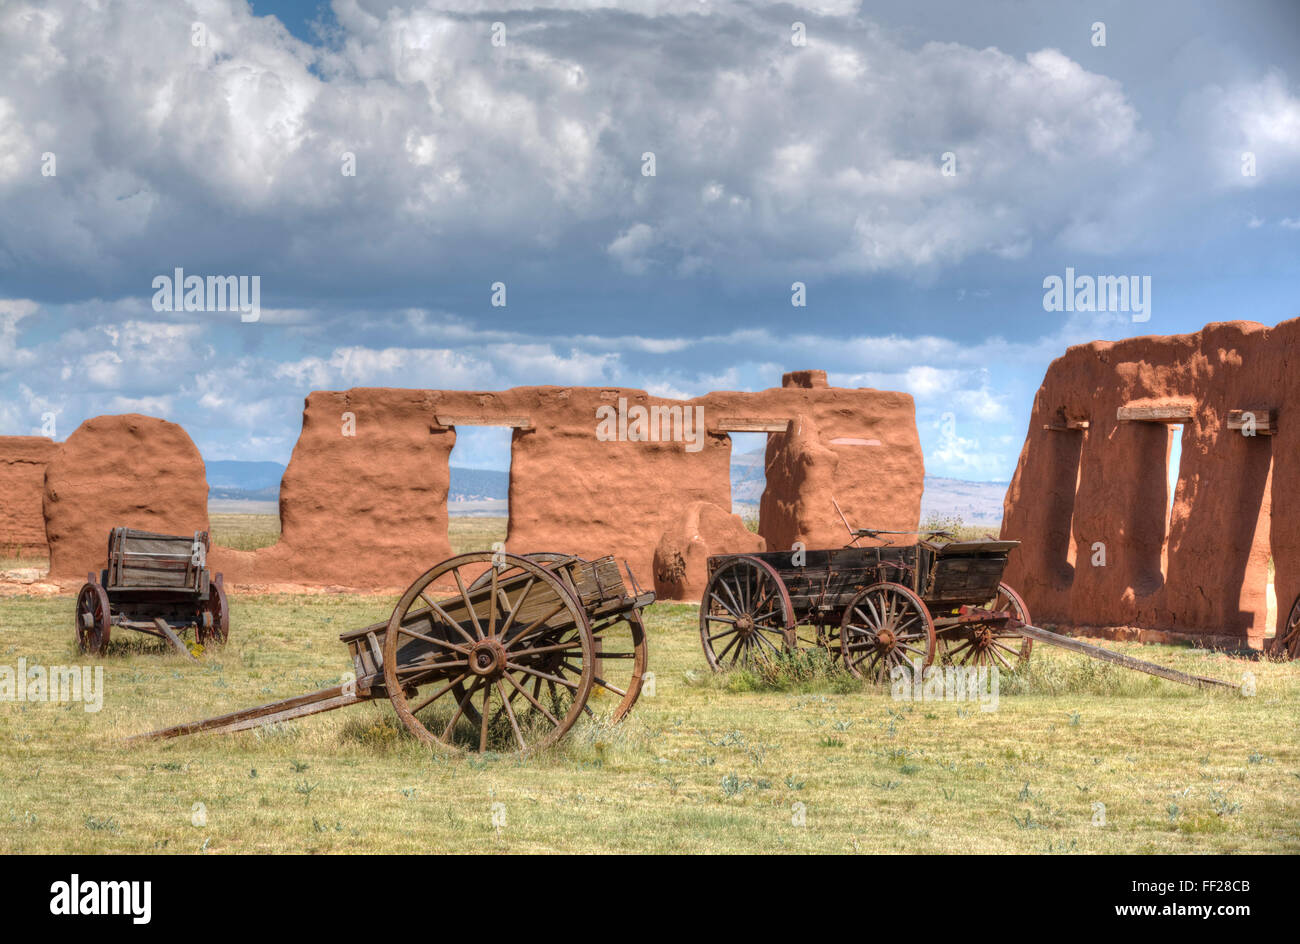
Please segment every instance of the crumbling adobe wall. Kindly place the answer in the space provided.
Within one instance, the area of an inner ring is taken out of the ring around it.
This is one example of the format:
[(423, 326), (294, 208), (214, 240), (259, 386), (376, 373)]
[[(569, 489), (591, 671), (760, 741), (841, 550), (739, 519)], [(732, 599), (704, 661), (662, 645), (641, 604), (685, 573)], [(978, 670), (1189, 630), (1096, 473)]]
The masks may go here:
[[(829, 387), (821, 370), (786, 374), (782, 387), (752, 393), (723, 391), (688, 400), (670, 400), (630, 388), (524, 387), (495, 392), (412, 390), (373, 388), (315, 392), (306, 398), (302, 431), (279, 490), (282, 536), (275, 546), (248, 552), (214, 546), (208, 563), (233, 583), (402, 589), (427, 568), (452, 554), (447, 537), (447, 498), (456, 423), (513, 425), (507, 548), (516, 553), (555, 551), (590, 557), (611, 554), (628, 563), (644, 587), (652, 585), (655, 545), (687, 506), (696, 501), (731, 509), (729, 429), (786, 429), (770, 435), (763, 529), (768, 548), (841, 545), (848, 539), (831, 499), (836, 498), (854, 524), (903, 529), (917, 527), (924, 470), (911, 396), (899, 393)], [(47, 476), (45, 513), (56, 579), (79, 575), (101, 565), (107, 532), (118, 524), (182, 534), (207, 525), (205, 476), (197, 451), (179, 426), (144, 417), (100, 417), (86, 422), (58, 452)], [(626, 421), (635, 410), (669, 410), (676, 425), (649, 441), (632, 433)], [(611, 436), (601, 417), (622, 413)], [(813, 474), (798, 471), (815, 455)]]
[(210, 563), (231, 581), (367, 588), (404, 588), (429, 567), (450, 556), (447, 510), (450, 454), (456, 433), (435, 423), (437, 394), (432, 391), (362, 387), (344, 392), (314, 392), (306, 398), (301, 433), (280, 484), (281, 538), (276, 545), (249, 553), (215, 548)]
[(50, 558), (50, 579), (56, 581), (83, 581), (89, 571), (97, 572), (105, 566), (109, 532), (119, 526), (162, 533), (187, 535), (208, 528), (207, 487), (203, 460), (191, 439), (178, 424), (137, 414), (92, 417), (81, 424), (58, 449), (46, 467), (43, 490), (43, 511)]
[(815, 391), (829, 390), (824, 371), (801, 371), (785, 376), (785, 387), (813, 391), (787, 432), (770, 435), (766, 451), (766, 487), (760, 507), (761, 530), (770, 550), (792, 548), (797, 541), (808, 548), (839, 547), (851, 539), (836, 506), (837, 502), (851, 526), (907, 531), (917, 528), (924, 481), (924, 462), (915, 426), (914, 403), (908, 394), (868, 390), (869, 396), (853, 396), (857, 391), (833, 390), (834, 395), (816, 396)]
[(662, 535), (654, 550), (653, 565), (653, 588), (660, 599), (701, 600), (707, 581), (707, 559), (712, 555), (754, 553), (766, 550), (766, 543), (762, 537), (748, 530), (740, 516), (719, 506), (705, 502), (694, 502), (685, 506)]
[(52, 439), (32, 436), (0, 437), (0, 555), (7, 556), (16, 554), (45, 556), (47, 549), (42, 503), (45, 468), (59, 447)]
[[(652, 397), (644, 391), (621, 388), (519, 388), (502, 394), (510, 411), (533, 416), (533, 429), (515, 431), (511, 464), (509, 549), (559, 550), (588, 556), (611, 553), (627, 561), (643, 585), (652, 580), (654, 545), (687, 503), (702, 501), (730, 509), (730, 436), (717, 429), (745, 419), (789, 419), (791, 432), (770, 434), (761, 532), (769, 550), (791, 547), (796, 540), (808, 546), (840, 546), (849, 540), (831, 499), (835, 497), (851, 520), (886, 528), (916, 528), (925, 473), (911, 396), (902, 393), (827, 387), (824, 371), (787, 374), (781, 387), (752, 393), (721, 391), (684, 401)], [(680, 442), (603, 442), (595, 434), (597, 409), (616, 407), (621, 399), (631, 406), (697, 408), (707, 431), (697, 452)], [(811, 437), (836, 460), (811, 482), (781, 474), (785, 446), (770, 444), (787, 439), (806, 445)]]
[[(1214, 323), (1193, 334), (1093, 343), (1072, 348), (1051, 364), (1034, 402), (1028, 434), (1004, 506), (1003, 536), (1024, 542), (1011, 556), (1006, 579), (1021, 592), (1038, 621), (1085, 627), (1132, 627), (1196, 636), (1212, 644), (1261, 644), (1267, 624), (1265, 596), (1270, 552), (1275, 560), (1279, 619), (1284, 619), (1300, 588), (1300, 534), (1290, 513), (1300, 478), (1300, 422), (1288, 421), (1284, 404), (1297, 402), (1296, 380), (1286, 368), (1286, 352), (1300, 340), (1300, 320), (1270, 328), (1251, 322)], [(1170, 428), (1162, 423), (1116, 419), (1119, 407), (1189, 407), (1192, 415), (1183, 425), (1179, 478), (1166, 528)], [(1278, 434), (1248, 437), (1226, 427), (1229, 410), (1279, 411)]]

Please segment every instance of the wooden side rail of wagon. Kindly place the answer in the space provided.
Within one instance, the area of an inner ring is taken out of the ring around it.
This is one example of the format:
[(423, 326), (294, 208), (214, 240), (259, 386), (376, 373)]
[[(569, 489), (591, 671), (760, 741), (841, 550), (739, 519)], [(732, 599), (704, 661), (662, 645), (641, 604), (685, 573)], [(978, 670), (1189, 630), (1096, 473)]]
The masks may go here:
[(439, 749), (484, 751), (492, 747), (530, 752), (557, 742), (583, 714), (597, 715), (590, 702), (614, 723), (623, 719), (638, 699), (647, 667), (647, 642), (641, 611), (653, 602), (654, 594), (629, 591), (612, 556), (591, 561), (565, 554), (515, 555), (483, 552), (461, 555), (437, 565), (415, 581), (402, 596), (388, 620), (341, 634), (354, 666), (355, 681), (257, 707), (139, 735), (131, 740), (173, 737), (202, 732), (232, 732), (300, 717), (386, 696), (405, 726), (419, 739)]

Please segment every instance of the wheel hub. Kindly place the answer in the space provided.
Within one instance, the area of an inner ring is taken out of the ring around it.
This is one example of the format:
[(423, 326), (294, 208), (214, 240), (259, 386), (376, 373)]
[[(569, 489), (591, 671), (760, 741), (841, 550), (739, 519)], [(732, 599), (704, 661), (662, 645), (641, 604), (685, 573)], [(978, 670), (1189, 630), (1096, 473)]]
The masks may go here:
[(743, 615), (738, 617), (735, 624), (738, 632), (744, 635), (750, 635), (754, 628), (754, 620), (748, 615)]
[(877, 639), (878, 648), (887, 649), (893, 648), (896, 642), (896, 638), (894, 632), (890, 629), (886, 628), (881, 630), (878, 634)]
[(480, 676), (499, 676), (504, 673), (506, 665), (506, 650), (497, 640), (493, 639), (479, 641), (472, 649), (468, 660), (470, 672)]

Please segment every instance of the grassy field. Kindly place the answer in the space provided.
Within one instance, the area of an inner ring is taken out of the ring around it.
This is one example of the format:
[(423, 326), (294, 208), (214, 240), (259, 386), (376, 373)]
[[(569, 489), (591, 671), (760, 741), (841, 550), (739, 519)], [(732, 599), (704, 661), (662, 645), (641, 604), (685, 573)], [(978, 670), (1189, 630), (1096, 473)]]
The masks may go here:
[[(70, 597), (0, 599), (0, 665), (103, 665), (103, 710), (87, 713), (81, 704), (0, 701), (0, 853), (23, 852), (683, 851), (688, 852), (1298, 852), (1300, 842), (1300, 667), (1171, 647), (1107, 644), (1129, 654), (1235, 682), (1253, 672), (1257, 694), (1205, 693), (1038, 646), (1028, 671), (1003, 679), (996, 711), (968, 703), (900, 701), (811, 660), (767, 681), (745, 672), (713, 676), (703, 662), (694, 607), (659, 604), (647, 612), (655, 684), (623, 726), (585, 719), (553, 750), (524, 760), (512, 754), (446, 757), (427, 751), (400, 726), (384, 700), (253, 732), (126, 746), (124, 736), (334, 685), (350, 667), (338, 633), (388, 616), (393, 601), (381, 596), (234, 596), (231, 643), (189, 663), (142, 636), (122, 633), (96, 663), (79, 657), (72, 642)], [(212, 515), (214, 537), (227, 546), (251, 548), (274, 542), (277, 522), (257, 515)], [(504, 537), (504, 518), (455, 518), (451, 533), (455, 551), (483, 548)]]
[[(333, 685), (350, 666), (337, 633), (386, 616), (392, 601), (372, 596), (235, 597), (231, 643), (191, 664), (140, 637), (116, 641), (103, 659), (105, 698), (98, 714), (77, 705), (0, 702), (0, 852), (241, 852), (468, 851), (1059, 852), (1300, 852), (1300, 665), (1255, 662), (1187, 649), (1114, 645), (1125, 652), (1233, 681), (1249, 670), (1257, 677), (1257, 695), (1208, 694), (1041, 647), (1025, 675), (1004, 679), (996, 712), (970, 704), (895, 702), (888, 692), (825, 673), (768, 687), (748, 673), (712, 676), (700, 652), (693, 607), (661, 604), (648, 611), (655, 690), (620, 728), (585, 719), (551, 752), (523, 760), (509, 754), (449, 758), (430, 753), (398, 726), (387, 702), (359, 705), (262, 731), (126, 746), (123, 736)], [(1, 664), (83, 665), (72, 643), (69, 598), (0, 599)], [(1094, 826), (1095, 803), (1105, 804), (1105, 826)], [(493, 804), (506, 821), (494, 828)]]
[[(275, 544), (279, 537), (279, 516), (250, 514), (212, 513), (210, 517), (211, 538), (214, 544), (241, 550), (251, 550)], [(454, 553), (487, 549), (496, 541), (504, 541), (507, 527), (507, 517), (452, 517), (449, 524), (449, 537)]]

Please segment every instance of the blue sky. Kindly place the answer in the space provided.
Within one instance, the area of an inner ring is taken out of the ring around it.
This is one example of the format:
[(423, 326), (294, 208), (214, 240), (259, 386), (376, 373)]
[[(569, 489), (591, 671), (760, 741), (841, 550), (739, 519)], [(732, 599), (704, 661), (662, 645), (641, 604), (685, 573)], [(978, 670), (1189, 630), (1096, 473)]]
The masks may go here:
[[(150, 2), (126, 0), (93, 11), (72, 0), (12, 1), (0, 7), (0, 434), (36, 433), (53, 413), (59, 439), (94, 414), (140, 411), (182, 422), (208, 459), (289, 459), (308, 391), (373, 385), (481, 389), (540, 383), (636, 386), (667, 396), (777, 385), (784, 370), (821, 366), (836, 384), (906, 390), (915, 396), (928, 472), (957, 478), (1006, 481), (1015, 467), (1034, 393), (1050, 360), (1074, 342), (1194, 330), (1209, 321), (1241, 318), (1273, 323), (1300, 313), (1300, 3), (932, 2), (754, 4), (705, 0), (631, 0), (617, 9), (584, 0), (419, 4), (391, 0)], [(231, 312), (154, 312), (152, 279), (179, 266), (192, 275), (260, 275), (262, 319), (247, 325)], [(1045, 312), (1043, 279), (1071, 267), (1079, 274), (1151, 277), (1151, 320), (1136, 324), (1126, 312)], [(491, 433), (463, 434), (452, 461), (504, 469), (507, 439)], [(807, 307), (791, 307), (791, 282), (807, 284)], [(491, 284), (507, 284), (507, 306), (490, 305)], [(807, 45), (790, 43), (794, 22), (804, 23)], [(644, 152), (655, 153), (656, 176), (642, 175)], [(342, 154), (355, 155), (356, 176), (342, 174)], [(492, 45), (493, 23), (505, 24), (505, 45)], [(956, 174), (942, 174), (943, 154), (955, 155)], [(1255, 175), (1242, 175), (1244, 153), (1254, 154)]]

